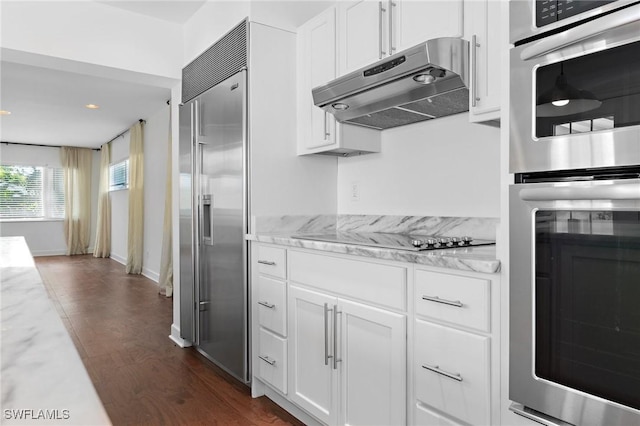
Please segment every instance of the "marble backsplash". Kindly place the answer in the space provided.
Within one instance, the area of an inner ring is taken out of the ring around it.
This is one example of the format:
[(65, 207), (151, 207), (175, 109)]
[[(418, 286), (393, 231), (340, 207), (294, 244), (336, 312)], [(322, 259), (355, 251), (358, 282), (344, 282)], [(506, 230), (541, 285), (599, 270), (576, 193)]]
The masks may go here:
[(470, 236), (477, 239), (496, 240), (496, 229), (499, 222), (498, 218), (416, 216), (355, 215), (336, 215), (290, 216), (275, 216), (255, 217), (252, 222), (252, 234), (298, 234), (329, 233), (337, 231), (350, 232), (369, 232), (408, 233), (422, 235), (457, 236)]

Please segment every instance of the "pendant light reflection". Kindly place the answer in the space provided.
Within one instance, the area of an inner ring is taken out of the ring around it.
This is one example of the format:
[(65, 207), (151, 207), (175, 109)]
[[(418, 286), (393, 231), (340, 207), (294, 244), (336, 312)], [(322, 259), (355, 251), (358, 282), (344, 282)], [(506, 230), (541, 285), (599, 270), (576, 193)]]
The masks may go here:
[(592, 110), (598, 108), (603, 103), (592, 93), (585, 90), (579, 90), (568, 83), (567, 79), (564, 73), (563, 65), (561, 62), (560, 67), (560, 73), (557, 77), (554, 86), (540, 95), (537, 100), (537, 107), (536, 112), (538, 117), (548, 117), (572, 115)]

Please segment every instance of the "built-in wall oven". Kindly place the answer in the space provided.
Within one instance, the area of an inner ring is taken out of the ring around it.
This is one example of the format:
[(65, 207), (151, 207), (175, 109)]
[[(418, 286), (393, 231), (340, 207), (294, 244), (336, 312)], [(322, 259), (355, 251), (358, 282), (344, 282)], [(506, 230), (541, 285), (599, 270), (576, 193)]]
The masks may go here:
[(510, 116), (510, 168), (515, 182), (510, 189), (510, 395), (512, 411), (544, 424), (603, 425), (640, 425), (640, 2), (614, 1), (511, 1), (510, 28), (515, 47), (511, 49)]

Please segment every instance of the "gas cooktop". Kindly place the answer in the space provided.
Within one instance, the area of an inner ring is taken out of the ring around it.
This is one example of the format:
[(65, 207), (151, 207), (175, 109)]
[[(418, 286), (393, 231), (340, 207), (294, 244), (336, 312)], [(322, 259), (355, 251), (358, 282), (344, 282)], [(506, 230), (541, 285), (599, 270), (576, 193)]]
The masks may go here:
[(292, 238), (298, 239), (348, 244), (368, 246), (383, 248), (417, 251), (470, 247), (474, 246), (491, 245), (495, 244), (495, 241), (487, 240), (474, 239), (468, 236), (455, 237), (447, 236), (431, 236), (414, 234), (381, 233), (375, 232), (334, 232), (336, 233), (314, 234), (307, 234), (293, 235)]

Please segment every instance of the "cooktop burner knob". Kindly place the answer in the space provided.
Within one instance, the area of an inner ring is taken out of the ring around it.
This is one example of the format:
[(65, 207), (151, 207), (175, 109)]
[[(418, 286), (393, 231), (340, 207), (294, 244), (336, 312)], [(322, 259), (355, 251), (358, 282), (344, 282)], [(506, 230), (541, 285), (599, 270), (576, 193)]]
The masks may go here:
[(411, 241), (411, 243), (413, 246), (418, 248), (424, 245), (425, 243), (421, 240), (415, 239)]
[(453, 245), (451, 240), (452, 239), (448, 237), (444, 237), (440, 239), (440, 241), (441, 245), (446, 246), (448, 247)]
[(462, 239), (462, 238), (457, 237), (453, 237), (452, 236), (451, 241), (454, 247), (455, 246), (460, 246), (464, 244), (464, 242)]
[(428, 238), (426, 241), (427, 246), (432, 248), (435, 247), (438, 242), (437, 239), (433, 238)]
[(467, 245), (469, 245), (473, 240), (473, 238), (469, 236), (463, 236), (462, 239), (463, 243)]

